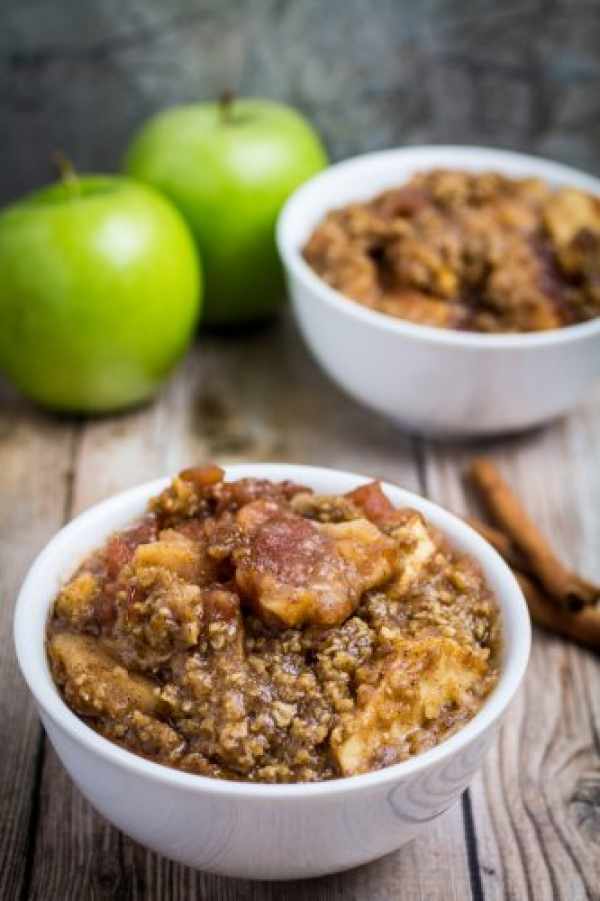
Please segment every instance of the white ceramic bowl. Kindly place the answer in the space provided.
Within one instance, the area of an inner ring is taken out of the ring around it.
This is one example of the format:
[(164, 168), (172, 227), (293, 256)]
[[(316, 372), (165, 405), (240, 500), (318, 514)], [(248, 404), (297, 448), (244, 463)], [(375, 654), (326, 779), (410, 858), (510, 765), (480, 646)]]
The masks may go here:
[(368, 309), (329, 287), (304, 261), (300, 251), (316, 225), (329, 210), (352, 202), (369, 199), (384, 189), (401, 184), (418, 171), (439, 167), (476, 171), (493, 170), (512, 176), (537, 176), (556, 186), (575, 186), (600, 195), (600, 180), (559, 164), (516, 153), (474, 147), (431, 146), (405, 148), (364, 155), (337, 164), (308, 181), (293, 194), (282, 211), (277, 228), (277, 240), (297, 321), (311, 351), (329, 375), (350, 395), (407, 428), (425, 433), (456, 436), (472, 436), (514, 431), (530, 427), (560, 415), (575, 404), (594, 378), (600, 375), (600, 319), (544, 333), (492, 335), (452, 331), (409, 323)]
[[(434, 504), (392, 485), (383, 485), (394, 504), (415, 506), (450, 537), (455, 546), (477, 557), (500, 604), (506, 641), (499, 682), (481, 710), (463, 729), (438, 746), (410, 760), (370, 774), (315, 784), (265, 785), (230, 782), (180, 772), (146, 760), (115, 745), (94, 732), (65, 705), (52, 681), (45, 652), (44, 635), (49, 609), (56, 592), (85, 556), (109, 535), (140, 515), (148, 499), (163, 489), (168, 479), (144, 484), (103, 502), (74, 519), (52, 539), (31, 567), (19, 595), (15, 616), (15, 640), (19, 665), (38, 706), (45, 729), (61, 761), (83, 794), (101, 814), (136, 840), (170, 858), (198, 868), (236, 877), (275, 879), (309, 877), (354, 867), (397, 849), (453, 803), (471, 780), (502, 716), (524, 677), (530, 646), (530, 623), (525, 603), (511, 572), (492, 548), (466, 524)], [(365, 481), (364, 477), (332, 470), (300, 466), (269, 464), (228, 467), (226, 477), (257, 476), (276, 480), (288, 478), (323, 492), (345, 492)]]

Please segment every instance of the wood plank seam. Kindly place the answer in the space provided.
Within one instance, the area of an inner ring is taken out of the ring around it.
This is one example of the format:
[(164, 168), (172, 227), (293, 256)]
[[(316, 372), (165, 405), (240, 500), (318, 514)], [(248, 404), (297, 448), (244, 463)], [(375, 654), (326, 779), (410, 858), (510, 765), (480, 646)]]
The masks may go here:
[(467, 788), (462, 794), (461, 799), (466, 847), (472, 896), (474, 901), (484, 901), (485, 897), (481, 873), (481, 865), (479, 859), (478, 843), (473, 814), (473, 808), (469, 789)]
[(25, 901), (29, 898), (34, 861), (37, 827), (40, 815), (42, 774), (45, 754), (46, 735), (40, 722), (37, 745), (35, 755), (34, 778), (32, 783), (31, 792), (30, 814), (28, 824), (28, 832), (25, 850), (24, 874), (20, 896), (21, 901)]
[[(25, 901), (29, 898), (34, 867), (36, 840), (38, 833), (38, 824), (41, 812), (41, 796), (43, 768), (46, 752), (46, 734), (40, 722), (38, 740), (35, 755), (34, 777), (31, 788), (31, 799), (25, 855), (24, 876), (20, 896), (20, 901)], [(65, 495), (61, 520), (62, 527), (68, 522), (72, 515), (74, 496), (74, 486), (78, 453), (81, 442), (84, 425), (82, 421), (73, 424), (69, 449), (69, 456), (68, 467), (64, 476), (65, 486)]]

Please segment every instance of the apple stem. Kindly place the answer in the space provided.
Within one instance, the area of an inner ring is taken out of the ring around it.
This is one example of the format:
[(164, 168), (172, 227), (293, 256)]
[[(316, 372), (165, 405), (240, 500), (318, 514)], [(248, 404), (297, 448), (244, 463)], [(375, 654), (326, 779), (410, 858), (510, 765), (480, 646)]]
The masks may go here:
[(227, 124), (231, 122), (232, 114), (232, 108), (235, 97), (234, 92), (230, 89), (225, 89), (222, 93), (219, 99), (219, 103), (220, 119), (223, 124)]
[(81, 193), (81, 187), (79, 178), (76, 170), (73, 164), (66, 156), (62, 150), (56, 150), (52, 156), (53, 162), (57, 169), (61, 181), (65, 188), (67, 195), (72, 198), (78, 197)]

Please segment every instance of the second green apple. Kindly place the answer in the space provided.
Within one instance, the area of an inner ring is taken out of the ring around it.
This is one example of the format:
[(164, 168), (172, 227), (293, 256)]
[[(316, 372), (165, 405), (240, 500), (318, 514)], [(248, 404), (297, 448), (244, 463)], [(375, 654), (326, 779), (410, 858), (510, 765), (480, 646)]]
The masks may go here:
[(270, 101), (255, 99), (238, 99), (226, 102), (198, 104), (172, 108), (150, 119), (132, 141), (125, 160), (125, 169), (129, 174), (158, 188), (175, 203), (186, 219), (198, 243), (205, 276), (205, 322), (219, 326), (248, 322), (268, 317), (283, 299), (284, 285), (274, 239), (275, 222), (281, 207), (295, 188), (326, 165), (327, 159), (321, 141), (306, 120), (293, 109)]

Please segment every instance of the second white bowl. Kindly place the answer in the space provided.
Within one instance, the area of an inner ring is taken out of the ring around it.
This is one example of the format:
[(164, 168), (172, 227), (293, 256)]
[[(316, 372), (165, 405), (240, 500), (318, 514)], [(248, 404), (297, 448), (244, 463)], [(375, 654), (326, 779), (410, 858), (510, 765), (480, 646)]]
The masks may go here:
[(364, 155), (333, 166), (297, 189), (283, 209), (277, 228), (278, 247), (286, 271), (290, 295), (299, 326), (313, 354), (326, 371), (351, 396), (407, 428), (420, 432), (456, 436), (474, 436), (521, 430), (559, 416), (575, 404), (600, 372), (600, 319), (562, 329), (539, 333), (494, 335), (460, 332), (418, 325), (369, 310), (332, 289), (303, 260), (301, 250), (312, 231), (328, 211), (354, 201), (368, 200), (382, 190), (404, 183), (416, 172), (437, 167), (475, 171), (492, 170), (513, 177), (536, 176), (555, 186), (573, 186), (600, 195), (600, 181), (571, 168), (531, 156), (479, 147), (430, 146), (399, 149)]

